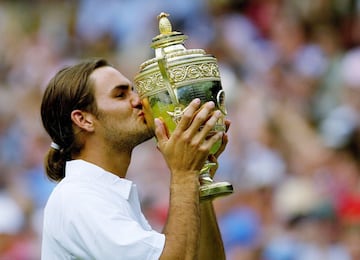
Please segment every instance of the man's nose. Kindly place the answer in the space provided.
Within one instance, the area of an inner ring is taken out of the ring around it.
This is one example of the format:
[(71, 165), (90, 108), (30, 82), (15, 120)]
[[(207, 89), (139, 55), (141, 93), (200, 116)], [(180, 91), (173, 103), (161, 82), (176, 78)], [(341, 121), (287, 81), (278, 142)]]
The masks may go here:
[(132, 93), (132, 106), (135, 107), (136, 107), (141, 109), (142, 107), (141, 99), (140, 98), (138, 94), (138, 92), (137, 94), (134, 90)]

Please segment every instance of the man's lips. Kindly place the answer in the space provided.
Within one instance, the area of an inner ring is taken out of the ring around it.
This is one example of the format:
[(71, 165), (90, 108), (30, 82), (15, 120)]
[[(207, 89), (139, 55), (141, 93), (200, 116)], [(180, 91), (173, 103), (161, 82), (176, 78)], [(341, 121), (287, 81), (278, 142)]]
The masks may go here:
[(142, 111), (141, 110), (138, 114), (138, 116), (146, 125), (147, 122), (145, 117), (145, 113)]

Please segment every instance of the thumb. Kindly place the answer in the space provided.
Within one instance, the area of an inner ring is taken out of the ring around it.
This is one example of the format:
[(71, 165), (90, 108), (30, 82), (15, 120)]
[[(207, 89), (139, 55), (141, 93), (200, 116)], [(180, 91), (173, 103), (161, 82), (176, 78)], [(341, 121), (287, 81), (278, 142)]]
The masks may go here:
[(155, 127), (155, 135), (157, 139), (158, 145), (160, 145), (160, 146), (169, 139), (168, 134), (167, 128), (163, 121), (161, 119), (157, 118), (154, 119)]

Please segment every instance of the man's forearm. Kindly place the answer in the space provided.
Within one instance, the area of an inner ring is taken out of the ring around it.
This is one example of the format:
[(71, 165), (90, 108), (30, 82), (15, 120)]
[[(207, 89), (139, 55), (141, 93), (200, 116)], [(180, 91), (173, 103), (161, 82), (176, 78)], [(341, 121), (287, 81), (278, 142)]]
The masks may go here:
[(206, 201), (202, 201), (200, 204), (200, 240), (199, 255), (199, 259), (204, 260), (211, 259), (215, 259), (219, 260), (226, 259), (225, 252), (222, 239), (213, 205), (211, 200)]
[(163, 231), (166, 237), (164, 249), (160, 259), (198, 259), (198, 254), (200, 231), (200, 219), (199, 196), (199, 184), (197, 174), (193, 176), (181, 177), (188, 180), (183, 183), (172, 183), (170, 189), (170, 203), (169, 207), (168, 220)]

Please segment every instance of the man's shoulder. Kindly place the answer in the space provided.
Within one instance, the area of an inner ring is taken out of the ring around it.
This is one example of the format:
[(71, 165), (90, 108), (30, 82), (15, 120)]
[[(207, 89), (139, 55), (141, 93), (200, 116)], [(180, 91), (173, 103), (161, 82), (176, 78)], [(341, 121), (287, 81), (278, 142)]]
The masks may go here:
[(111, 185), (105, 184), (100, 181), (97, 182), (93, 180), (89, 181), (82, 179), (73, 179), (65, 177), (54, 189), (49, 198), (46, 207), (51, 207), (51, 204), (64, 210), (70, 210), (75, 212), (81, 210), (89, 210), (93, 209), (95, 210), (102, 207), (112, 207), (110, 206), (118, 207), (122, 204), (126, 204), (127, 198), (123, 193), (127, 185)]

